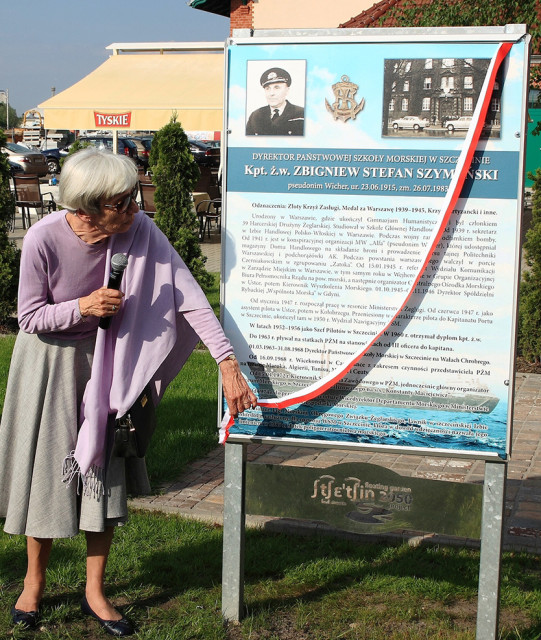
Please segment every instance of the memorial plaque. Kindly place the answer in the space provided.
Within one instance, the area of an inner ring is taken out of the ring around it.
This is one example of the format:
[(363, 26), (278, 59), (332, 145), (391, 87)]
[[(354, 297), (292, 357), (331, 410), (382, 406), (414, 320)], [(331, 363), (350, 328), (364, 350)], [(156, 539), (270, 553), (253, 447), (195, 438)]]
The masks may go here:
[[(522, 34), (455, 39), (451, 34), (414, 42), (395, 37), (309, 39), (232, 39), (227, 49), (227, 114), (224, 239), (224, 327), (233, 344), (242, 369), (259, 398), (259, 407), (227, 422), (221, 440), (258, 437), (284, 441), (307, 440), (318, 444), (437, 452), (505, 459), (509, 452), (512, 400), (509, 382), (513, 374), (527, 76), (528, 39)], [(270, 123), (277, 95), (286, 96), (283, 111)]]

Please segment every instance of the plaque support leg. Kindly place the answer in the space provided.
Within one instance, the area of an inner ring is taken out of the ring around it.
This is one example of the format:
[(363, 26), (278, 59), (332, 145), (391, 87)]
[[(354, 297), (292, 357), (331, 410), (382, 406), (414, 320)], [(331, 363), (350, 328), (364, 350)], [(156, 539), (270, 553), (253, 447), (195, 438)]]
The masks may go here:
[(225, 452), (223, 534), (222, 604), (222, 615), (226, 620), (239, 621), (242, 617), (244, 593), (244, 555), (245, 533), (245, 491), (246, 469), (246, 444), (225, 443)]
[(481, 537), (481, 545), (476, 640), (496, 640), (497, 636), (500, 592), (500, 577), (505, 491), (506, 463), (498, 462), (486, 462), (485, 467)]

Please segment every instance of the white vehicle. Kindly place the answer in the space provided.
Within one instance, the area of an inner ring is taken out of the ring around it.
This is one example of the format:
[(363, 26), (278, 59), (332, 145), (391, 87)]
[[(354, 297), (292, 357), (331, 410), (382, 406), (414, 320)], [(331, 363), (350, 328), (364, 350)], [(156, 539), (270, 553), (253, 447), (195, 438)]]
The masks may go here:
[(402, 129), (406, 129), (421, 130), (428, 126), (429, 126), (429, 120), (425, 118), (421, 118), (417, 116), (405, 116), (392, 121), (392, 125), (395, 130)]
[(445, 125), (448, 131), (452, 132), (456, 130), (468, 130), (470, 126), (472, 120), (472, 116), (462, 116), (455, 119), (448, 120)]

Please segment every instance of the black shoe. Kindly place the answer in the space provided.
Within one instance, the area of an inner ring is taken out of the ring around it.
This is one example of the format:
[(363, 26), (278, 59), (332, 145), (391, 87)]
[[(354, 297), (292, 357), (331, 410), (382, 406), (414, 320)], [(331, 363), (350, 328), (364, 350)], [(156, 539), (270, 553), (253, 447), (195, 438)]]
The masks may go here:
[(12, 621), (14, 625), (21, 625), (23, 628), (32, 630), (37, 628), (38, 623), (39, 619), (39, 611), (33, 611), (27, 612), (17, 609), (13, 605), (11, 612)]
[(118, 637), (122, 637), (131, 635), (134, 633), (134, 629), (130, 622), (127, 619), (123, 618), (119, 620), (105, 620), (99, 617), (91, 608), (88, 603), (86, 596), (81, 600), (81, 609), (84, 614), (95, 618), (105, 631), (111, 635)]

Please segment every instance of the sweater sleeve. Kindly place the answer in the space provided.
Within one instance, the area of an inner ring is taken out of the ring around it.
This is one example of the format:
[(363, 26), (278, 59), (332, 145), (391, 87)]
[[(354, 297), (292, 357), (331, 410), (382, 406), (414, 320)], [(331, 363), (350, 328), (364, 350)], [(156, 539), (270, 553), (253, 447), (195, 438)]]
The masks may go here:
[(218, 364), (228, 356), (234, 353), (233, 348), (229, 340), (225, 335), (221, 326), (212, 309), (208, 308), (203, 308), (183, 313), (185, 318), (204, 343), (208, 348), (212, 356)]
[[(55, 250), (40, 239), (42, 234), (34, 233), (32, 228), (25, 237), (21, 259), (18, 299), (18, 317), (20, 329), (27, 333), (62, 333), (66, 331), (70, 334), (78, 333), (84, 325), (86, 331), (96, 322), (87, 323), (80, 313), (77, 291), (78, 292), (97, 276), (89, 274), (81, 265), (81, 257), (75, 254), (68, 259), (65, 251), (60, 254), (61, 243)], [(66, 287), (66, 281), (71, 285)]]
[(49, 287), (46, 264), (45, 260), (39, 254), (34, 247), (25, 246), (21, 257), (20, 276), (18, 298), (18, 319), (21, 330), (27, 333), (42, 333), (60, 331), (75, 326), (83, 321), (79, 308), (78, 299), (62, 301), (57, 304), (51, 304), (49, 300)]

